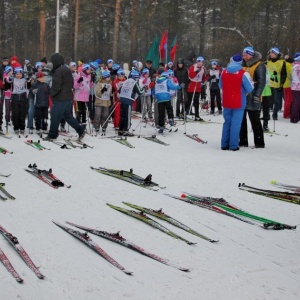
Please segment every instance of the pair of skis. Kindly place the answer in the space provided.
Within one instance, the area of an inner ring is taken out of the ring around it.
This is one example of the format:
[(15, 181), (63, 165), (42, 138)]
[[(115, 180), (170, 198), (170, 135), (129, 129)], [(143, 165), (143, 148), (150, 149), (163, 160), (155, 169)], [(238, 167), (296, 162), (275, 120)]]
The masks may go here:
[[(27, 253), (24, 249), (19, 243), (18, 239), (10, 233), (3, 227), (0, 224), (0, 232), (4, 237), (12, 246), (28, 266), (36, 275), (39, 279), (44, 279), (44, 276), (39, 270), (33, 262)], [(9, 260), (1, 249), (0, 250), (0, 259), (3, 264), (16, 280), (17, 282), (21, 283), (24, 281), (16, 271)]]
[(31, 164), (27, 167), (29, 168), (24, 170), (26, 171), (37, 178), (44, 182), (53, 188), (57, 189), (58, 187), (62, 187), (71, 188), (71, 185), (67, 185), (65, 184), (52, 173), (52, 169), (46, 170), (39, 169), (36, 164)]
[(287, 192), (270, 190), (258, 188), (246, 185), (245, 183), (239, 183), (239, 189), (250, 192), (255, 194), (264, 196), (283, 201), (300, 205), (300, 193), (298, 192)]
[(91, 169), (97, 172), (128, 182), (141, 187), (156, 191), (165, 188), (160, 186), (156, 183), (152, 181), (152, 175), (150, 174), (145, 178), (142, 177), (138, 175), (134, 174), (132, 168), (129, 172), (127, 171), (121, 170), (109, 169), (101, 167), (97, 168), (91, 167)]
[(3, 197), (0, 193), (0, 199), (3, 200), (7, 200), (7, 198), (5, 198), (8, 197), (9, 199), (14, 200), (15, 200), (15, 197), (13, 196), (4, 188), (5, 184), (6, 183), (0, 183), (0, 191), (6, 196), (7, 197), (5, 197)]
[(9, 153), (9, 154), (13, 154), (13, 152), (6, 149), (7, 148), (0, 147), (0, 153), (4, 154)]
[(128, 141), (126, 135), (125, 137), (119, 136), (115, 137), (112, 137), (111, 139), (129, 148), (135, 148), (135, 146), (134, 146)]
[(47, 148), (40, 144), (40, 140), (36, 141), (36, 142), (32, 140), (26, 140), (25, 142), (26, 144), (31, 146), (37, 150), (41, 151), (44, 150), (50, 150), (50, 148)]
[(12, 136), (4, 133), (1, 131), (0, 132), (0, 137), (2, 137), (8, 139), (12, 139)]
[(202, 140), (199, 136), (198, 138), (198, 134), (194, 134), (190, 135), (189, 134), (185, 134), (185, 136), (194, 140), (199, 143), (203, 144), (207, 144), (207, 141)]

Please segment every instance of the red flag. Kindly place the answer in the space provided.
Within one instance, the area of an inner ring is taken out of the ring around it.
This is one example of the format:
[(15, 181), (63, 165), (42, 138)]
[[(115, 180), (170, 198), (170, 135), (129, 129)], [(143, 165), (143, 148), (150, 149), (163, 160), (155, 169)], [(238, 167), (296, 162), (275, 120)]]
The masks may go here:
[(170, 57), (172, 62), (174, 63), (175, 59), (175, 57), (177, 50), (178, 44), (177, 39), (177, 35), (176, 35), (171, 46), (172, 47), (170, 53)]
[(167, 46), (168, 34), (168, 33), (169, 32), (165, 31), (161, 39), (159, 47), (160, 59), (161, 60), (165, 59), (165, 54)]

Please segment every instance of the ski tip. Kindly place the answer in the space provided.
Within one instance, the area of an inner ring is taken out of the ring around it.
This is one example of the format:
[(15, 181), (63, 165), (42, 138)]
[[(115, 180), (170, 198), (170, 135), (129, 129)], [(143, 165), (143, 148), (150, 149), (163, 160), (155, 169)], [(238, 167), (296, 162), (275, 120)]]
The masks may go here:
[(187, 241), (186, 243), (189, 245), (196, 245), (198, 243), (194, 242)]
[(128, 275), (132, 276), (133, 274), (133, 272), (125, 270), (122, 271), (127, 275)]
[(186, 268), (179, 268), (180, 271), (186, 272), (190, 272), (190, 269)]
[(187, 196), (187, 195), (183, 193), (182, 195), (181, 193), (181, 198), (186, 198)]
[(218, 240), (209, 240), (209, 242), (214, 243), (218, 243), (220, 241)]

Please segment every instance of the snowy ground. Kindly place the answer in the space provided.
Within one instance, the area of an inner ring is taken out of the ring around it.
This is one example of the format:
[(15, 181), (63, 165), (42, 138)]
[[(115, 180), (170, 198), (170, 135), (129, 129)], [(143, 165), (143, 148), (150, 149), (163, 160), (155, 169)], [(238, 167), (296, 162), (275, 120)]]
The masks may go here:
[[(0, 177), (0, 181), (5, 183), (7, 189), (17, 200), (0, 201), (0, 224), (15, 235), (45, 276), (45, 280), (39, 280), (18, 256), (4, 238), (0, 235), (0, 246), (25, 281), (19, 285), (1, 264), (0, 269), (0, 280), (1, 300), (58, 299), (92, 300), (97, 299), (242, 299), (291, 300), (300, 298), (300, 238), (299, 229), (292, 231), (277, 231), (267, 230), (167, 197), (164, 193), (179, 195), (183, 192), (221, 197), (251, 213), (293, 225), (300, 225), (300, 206), (248, 193), (237, 188), (240, 181), (258, 187), (273, 189), (269, 183), (272, 179), (300, 186), (300, 174), (299, 147), (300, 125), (290, 123), (280, 115), (276, 125), (276, 132), (284, 134), (288, 133), (288, 137), (277, 135), (265, 137), (266, 149), (243, 148), (238, 152), (220, 151), (220, 141), (222, 116), (203, 115), (204, 119), (220, 122), (220, 124), (187, 123), (187, 133), (197, 133), (208, 144), (200, 144), (184, 136), (184, 126), (180, 126), (177, 133), (172, 132), (160, 138), (171, 145), (166, 147), (135, 136), (129, 140), (136, 148), (130, 149), (110, 139), (86, 136), (86, 142), (95, 148), (63, 150), (56, 145), (44, 142), (52, 150), (40, 152), (25, 144), (24, 139), (13, 136), (12, 140), (0, 138), (0, 146), (13, 150), (14, 154), (0, 154), (0, 172), (13, 174), (8, 178)], [(74, 238), (53, 224), (51, 220), (62, 222), (68, 221), (111, 232), (121, 231), (121, 235), (148, 250), (192, 271), (185, 273), (160, 263), (97, 236), (91, 235), (92, 239), (122, 265), (133, 272), (133, 276), (126, 275)], [(190, 246), (106, 206), (107, 202), (124, 207), (123, 200), (155, 209), (163, 208), (166, 213), (213, 239), (220, 239), (219, 243), (213, 244), (189, 234), (162, 221), (158, 222), (198, 245)], [(154, 181), (167, 188), (158, 192), (150, 191), (92, 171), (89, 166), (129, 170), (133, 167), (134, 173), (145, 176), (151, 173)], [(72, 185), (71, 189), (53, 189), (24, 171), (29, 164), (34, 162), (41, 168), (52, 168), (55, 175), (68, 184)], [(142, 134), (154, 134), (154, 127), (142, 128)], [(253, 147), (253, 134), (249, 131), (249, 144)], [(114, 132), (109, 124), (108, 135)], [(133, 129), (139, 120), (133, 120)], [(39, 139), (33, 134), (31, 139)]]

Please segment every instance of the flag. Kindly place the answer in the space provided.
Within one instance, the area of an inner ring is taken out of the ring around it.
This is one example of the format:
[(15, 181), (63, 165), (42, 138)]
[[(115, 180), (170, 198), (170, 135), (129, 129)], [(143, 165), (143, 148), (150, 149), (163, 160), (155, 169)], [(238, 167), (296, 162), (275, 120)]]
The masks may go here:
[(177, 35), (176, 35), (172, 43), (171, 48), (170, 55), (171, 61), (174, 63), (175, 62), (175, 58), (177, 50), (178, 44), (177, 39)]
[(161, 60), (165, 59), (167, 50), (168, 34), (168, 33), (169, 32), (165, 31), (161, 39), (159, 47), (160, 60)]
[(156, 35), (147, 53), (145, 61), (150, 60), (151, 60), (154, 68), (157, 68), (159, 63), (159, 39), (157, 35)]

